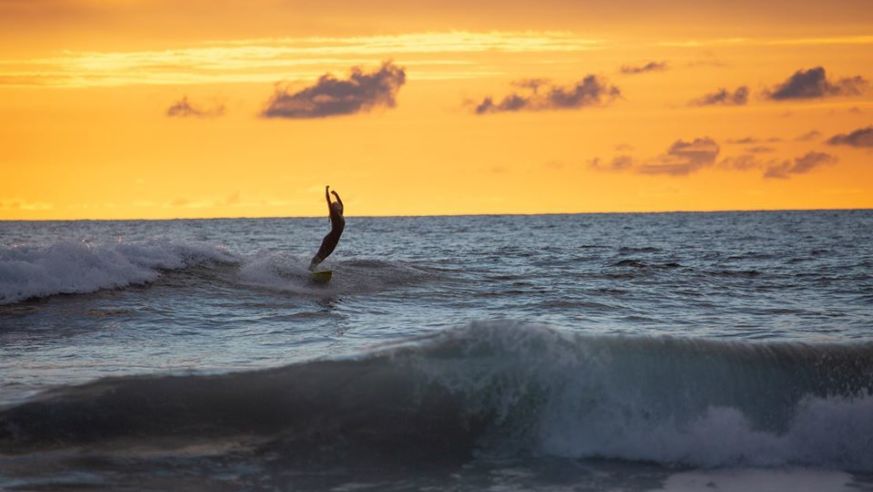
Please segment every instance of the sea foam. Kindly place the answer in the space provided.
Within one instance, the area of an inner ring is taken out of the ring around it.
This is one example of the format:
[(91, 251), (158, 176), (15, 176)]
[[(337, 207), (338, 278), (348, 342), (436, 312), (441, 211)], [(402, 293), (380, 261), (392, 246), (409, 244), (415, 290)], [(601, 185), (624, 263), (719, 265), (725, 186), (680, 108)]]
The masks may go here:
[(182, 444), (230, 437), (264, 444), (266, 450), (293, 459), (321, 454), (319, 459), (418, 459), (432, 461), (436, 456), (463, 461), (475, 453), (500, 457), (535, 455), (575, 458), (603, 458), (698, 466), (707, 468), (797, 466), (873, 472), (873, 380), (868, 362), (873, 354), (873, 343), (819, 345), (709, 341), (689, 339), (579, 335), (530, 324), (479, 323), (341, 359), (311, 361), (268, 370), (225, 374), (112, 378), (47, 394), (32, 401), (0, 411), (0, 448), (7, 451), (134, 439), (145, 445), (176, 439)]
[(152, 240), (140, 242), (99, 243), (64, 241), (41, 247), (21, 246), (0, 249), (0, 304), (9, 304), (28, 299), (58, 294), (89, 293), (102, 289), (115, 288), (155, 281), (164, 270), (176, 270), (210, 262), (234, 262), (234, 256), (223, 249), (205, 244), (175, 242), (168, 240)]

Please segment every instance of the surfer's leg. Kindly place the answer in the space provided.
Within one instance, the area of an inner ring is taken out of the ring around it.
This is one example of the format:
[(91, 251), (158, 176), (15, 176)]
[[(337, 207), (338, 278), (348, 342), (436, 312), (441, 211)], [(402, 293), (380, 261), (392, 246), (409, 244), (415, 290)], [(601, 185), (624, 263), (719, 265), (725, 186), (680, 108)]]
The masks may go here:
[(339, 238), (339, 234), (334, 234), (333, 231), (325, 236), (318, 251), (311, 261), (310, 266), (310, 270), (312, 270), (332, 253), (338, 242)]

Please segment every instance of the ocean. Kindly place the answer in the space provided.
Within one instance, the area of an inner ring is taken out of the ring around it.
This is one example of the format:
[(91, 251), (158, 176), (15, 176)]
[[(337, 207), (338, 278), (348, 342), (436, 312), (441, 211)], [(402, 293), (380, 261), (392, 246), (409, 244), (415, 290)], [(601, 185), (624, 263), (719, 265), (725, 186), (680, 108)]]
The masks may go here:
[(0, 222), (0, 490), (487, 490), (502, 491), (873, 490), (873, 211), (820, 211), (365, 218), (349, 217), (337, 250), (322, 266), (334, 273), (326, 286), (311, 282), (306, 267), (329, 227), (327, 218), (134, 221)]

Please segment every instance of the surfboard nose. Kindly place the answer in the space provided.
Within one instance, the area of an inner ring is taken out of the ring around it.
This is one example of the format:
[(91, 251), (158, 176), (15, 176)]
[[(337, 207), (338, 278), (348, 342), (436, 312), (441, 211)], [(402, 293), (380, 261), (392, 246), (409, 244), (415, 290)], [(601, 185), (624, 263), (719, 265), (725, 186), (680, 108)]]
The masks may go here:
[(330, 281), (332, 277), (332, 271), (319, 271), (311, 273), (311, 278), (314, 282), (319, 283), (326, 283)]

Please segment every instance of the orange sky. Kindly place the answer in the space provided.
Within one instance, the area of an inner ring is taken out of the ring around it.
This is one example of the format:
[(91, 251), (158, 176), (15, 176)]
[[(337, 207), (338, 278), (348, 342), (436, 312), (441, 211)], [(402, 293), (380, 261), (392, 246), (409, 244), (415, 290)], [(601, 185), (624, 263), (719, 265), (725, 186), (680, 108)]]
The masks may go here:
[(0, 219), (150, 218), (323, 215), (322, 187), (329, 183), (342, 194), (348, 215), (575, 212), (873, 207), (873, 11), (866, 0), (823, 2), (787, 0), (756, 2), (606, 0), (521, 2), (403, 1), (165, 0), (0, 0)]

